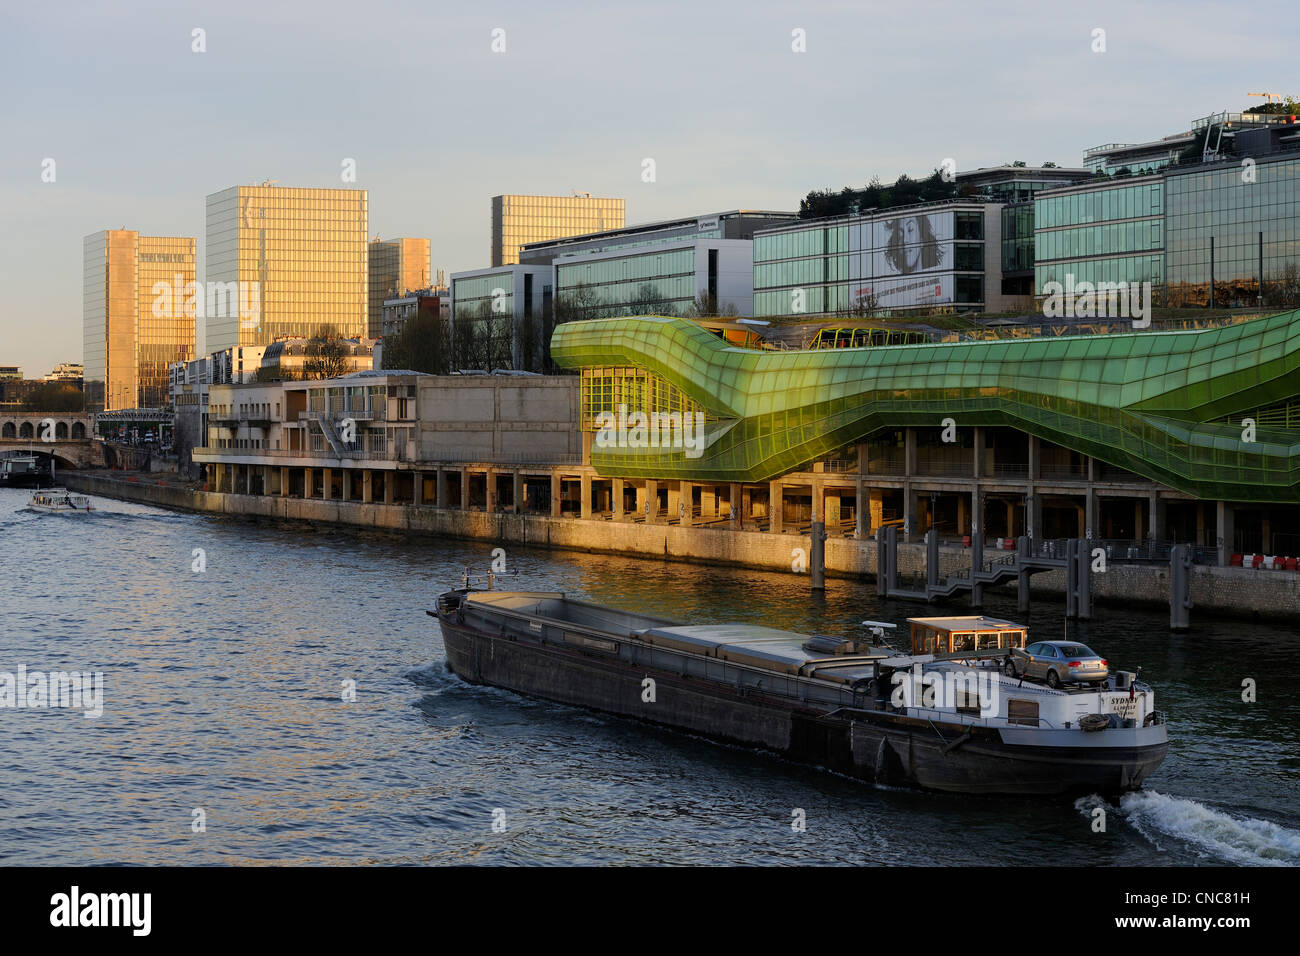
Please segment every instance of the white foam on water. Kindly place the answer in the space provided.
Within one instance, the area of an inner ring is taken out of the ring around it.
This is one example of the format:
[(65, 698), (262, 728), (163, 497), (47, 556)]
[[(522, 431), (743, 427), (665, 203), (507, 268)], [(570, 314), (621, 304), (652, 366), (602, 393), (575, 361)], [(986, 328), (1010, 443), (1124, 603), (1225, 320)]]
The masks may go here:
[(1192, 800), (1145, 790), (1123, 796), (1119, 807), (1127, 820), (1144, 836), (1156, 844), (1155, 833), (1185, 841), (1224, 861), (1246, 865), (1300, 866), (1300, 832), (1269, 821), (1250, 817), (1239, 818)]

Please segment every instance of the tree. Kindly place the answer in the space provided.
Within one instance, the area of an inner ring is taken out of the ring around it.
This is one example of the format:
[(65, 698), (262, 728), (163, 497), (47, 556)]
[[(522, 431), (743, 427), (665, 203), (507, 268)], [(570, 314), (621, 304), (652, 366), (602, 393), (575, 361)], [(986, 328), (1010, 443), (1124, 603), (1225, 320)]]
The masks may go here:
[(23, 401), (24, 411), (73, 412), (83, 411), (85, 407), (85, 397), (83, 392), (74, 386), (63, 382), (45, 382), (30, 389)]
[(739, 312), (733, 304), (729, 303), (725, 306), (719, 307), (716, 296), (710, 294), (706, 291), (701, 291), (687, 311), (691, 317), (725, 317), (738, 316)]
[(432, 374), (446, 374), (452, 370), (451, 330), (449, 321), (434, 312), (422, 312), (409, 318), (398, 333), (385, 341), (383, 349), (383, 368), (388, 369), (403, 369)]
[(592, 313), (600, 306), (600, 297), (597, 290), (580, 281), (574, 286), (555, 298), (552, 310), (555, 326), (570, 321), (595, 317)]
[(346, 374), (352, 369), (352, 355), (350, 347), (338, 332), (322, 325), (304, 346), (303, 380), (333, 379)]
[(849, 312), (852, 317), (867, 317), (875, 315), (880, 311), (879, 296), (872, 291), (866, 291), (859, 294)]
[(1281, 309), (1294, 309), (1300, 306), (1300, 269), (1295, 262), (1288, 262), (1265, 284), (1264, 300), (1266, 307)]

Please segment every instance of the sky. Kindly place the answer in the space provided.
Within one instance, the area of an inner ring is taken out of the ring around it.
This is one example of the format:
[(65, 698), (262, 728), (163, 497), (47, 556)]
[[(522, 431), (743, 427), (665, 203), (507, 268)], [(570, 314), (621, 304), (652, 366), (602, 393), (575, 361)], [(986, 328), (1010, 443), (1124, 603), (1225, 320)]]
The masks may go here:
[[(807, 191), (927, 174), (951, 157), (961, 171), (1019, 160), (1078, 167), (1087, 147), (1114, 142), (1143, 142), (1183, 130), (1195, 117), (1263, 102), (1247, 92), (1299, 93), (1292, 46), (1300, 15), (1294, 3), (1100, 2), (750, 2), (501, 3), (185, 0), (0, 4), (0, 359), (34, 378), (82, 355), (82, 239), (94, 231), (120, 228), (197, 238), (202, 281), (206, 195), (231, 186), (273, 180), (292, 186), (368, 188), (371, 237), (429, 236), (433, 268), (449, 272), (489, 266), (490, 197), (503, 193), (569, 195), (574, 190), (625, 198), (629, 223), (743, 208), (794, 210)], [(340, 179), (347, 159), (355, 160), (356, 183)], [(654, 182), (642, 178), (646, 158), (654, 159)], [(496, 30), (504, 30), (504, 52), (493, 52)], [(204, 52), (195, 52), (194, 30), (203, 30)]]

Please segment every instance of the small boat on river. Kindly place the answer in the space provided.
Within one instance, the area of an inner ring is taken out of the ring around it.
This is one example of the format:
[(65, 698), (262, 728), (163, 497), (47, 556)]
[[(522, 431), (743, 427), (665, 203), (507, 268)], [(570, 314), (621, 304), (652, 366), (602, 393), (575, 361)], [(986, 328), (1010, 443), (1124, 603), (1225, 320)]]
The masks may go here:
[(71, 493), (62, 489), (50, 489), (35, 492), (29, 503), (29, 508), (42, 513), (50, 513), (87, 514), (93, 510), (89, 497), (79, 494)]

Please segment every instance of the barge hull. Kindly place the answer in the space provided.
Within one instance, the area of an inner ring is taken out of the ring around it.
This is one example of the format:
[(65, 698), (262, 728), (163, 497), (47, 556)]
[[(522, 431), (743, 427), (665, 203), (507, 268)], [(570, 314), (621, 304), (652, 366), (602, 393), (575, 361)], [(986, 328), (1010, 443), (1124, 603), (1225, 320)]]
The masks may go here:
[[(1128, 746), (1032, 746), (1004, 741), (995, 728), (966, 728), (882, 712), (842, 711), (830, 714), (724, 684), (586, 654), (580, 651), (487, 634), (439, 617), (449, 667), (465, 681), (496, 686), (528, 696), (622, 716), (724, 742), (766, 749), (796, 762), (822, 767), (870, 782), (968, 794), (1039, 795), (1100, 793), (1107, 796), (1137, 789), (1164, 758), (1167, 746), (1163, 725), (1133, 738), (1151, 741)], [(653, 700), (647, 699), (646, 677), (654, 680)], [(1100, 738), (1121, 731), (1101, 731)]]

